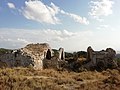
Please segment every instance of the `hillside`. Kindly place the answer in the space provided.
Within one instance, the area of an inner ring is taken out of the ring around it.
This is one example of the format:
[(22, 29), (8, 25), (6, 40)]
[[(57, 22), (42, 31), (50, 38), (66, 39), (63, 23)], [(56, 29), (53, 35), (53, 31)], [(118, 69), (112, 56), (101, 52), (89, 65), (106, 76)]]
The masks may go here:
[(51, 69), (47, 69), (40, 71), (35, 71), (34, 69), (26, 68), (22, 68), (18, 67), (20, 68), (9, 69), (11, 68), (1, 69), (0, 70), (0, 90), (112, 90), (119, 90), (120, 86), (120, 69), (116, 70), (109, 70), (109, 69), (105, 71), (100, 72), (94, 71), (86, 71), (79, 73), (64, 71), (56, 71)]

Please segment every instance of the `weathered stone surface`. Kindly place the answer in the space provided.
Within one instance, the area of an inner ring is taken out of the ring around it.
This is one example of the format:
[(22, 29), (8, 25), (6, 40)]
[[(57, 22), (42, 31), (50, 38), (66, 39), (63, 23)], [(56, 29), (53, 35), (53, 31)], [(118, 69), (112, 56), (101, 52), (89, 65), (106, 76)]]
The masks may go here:
[(38, 69), (40, 70), (44, 68), (54, 68), (59, 69), (65, 66), (65, 67), (69, 67), (70, 69), (74, 69), (76, 71), (75, 69), (81, 67), (88, 69), (90, 69), (92, 67), (96, 67), (103, 70), (103, 69), (107, 68), (112, 67), (112, 68), (117, 67), (117, 63), (113, 60), (116, 54), (115, 50), (111, 49), (113, 48), (108, 48), (105, 50), (99, 51), (95, 51), (90, 47), (88, 47), (87, 52), (87, 58), (88, 62), (82, 63), (78, 63), (78, 56), (75, 52), (74, 58), (73, 56), (72, 61), (71, 63), (67, 62), (67, 59), (65, 62), (65, 53), (63, 48), (58, 49), (60, 50), (55, 50), (54, 54), (53, 56), (53, 52), (49, 45), (50, 44), (45, 43), (41, 44), (36, 43), (38, 44), (29, 44), (23, 48), (14, 50), (12, 51), (1, 54), (0, 55), (0, 67), (19, 67), (17, 66), (27, 67), (31, 66), (35, 69), (38, 70)]
[[(43, 60), (43, 67), (46, 68), (50, 68), (59, 69), (63, 67), (64, 67), (64, 66), (67, 62), (65, 60), (65, 55), (64, 50), (65, 49), (61, 48), (60, 49), (55, 51), (53, 57), (52, 55), (51, 59), (49, 59), (47, 58)], [(58, 55), (56, 55), (57, 52)]]
[[(22, 49), (23, 54), (26, 54), (27, 56), (30, 56), (33, 62), (33, 65), (35, 69), (43, 69), (43, 61), (47, 57), (47, 52), (49, 51), (49, 52), (51, 52), (51, 49), (50, 46), (47, 43), (43, 43), (43, 44), (30, 44), (26, 46), (25, 48)], [(50, 54), (51, 54), (51, 53)], [(51, 55), (50, 55), (51, 56)]]
[(60, 63), (63, 62), (65, 60), (65, 56), (64, 49), (62, 48), (60, 48), (58, 52), (60, 54), (57, 56), (53, 56), (52, 53), (53, 53), (49, 45), (50, 44), (45, 43), (41, 44), (36, 43), (38, 44), (29, 44), (23, 48), (14, 50), (11, 52), (2, 54), (1, 56), (0, 54), (0, 63), (1, 67), (19, 67), (17, 66), (27, 67), (31, 66), (35, 69), (37, 70), (40, 69), (40, 70), (44, 68), (55, 68), (59, 69), (57, 68), (61, 67), (62, 64)]
[(1, 62), (6, 63), (7, 66), (10, 67), (14, 67), (19, 66), (28, 67), (29, 65), (36, 69), (42, 69), (43, 67), (43, 61), (47, 56), (46, 57), (48, 49), (50, 53), (52, 51), (50, 51), (51, 49), (47, 43), (42, 43), (44, 44), (30, 44), (26, 46), (23, 48), (17, 50), (13, 50), (13, 51), (12, 53), (8, 53), (1, 55), (0, 54), (0, 58)]
[(90, 69), (90, 67), (97, 67), (101, 69), (109, 68), (113, 68), (118, 66), (117, 65), (115, 61), (114, 60), (116, 54), (115, 50), (111, 49), (113, 48), (108, 48), (105, 50), (99, 51), (95, 51), (90, 47), (88, 47), (87, 52), (87, 60), (90, 61), (86, 64), (82, 66), (88, 69)]
[(90, 45), (87, 49), (87, 60), (91, 61), (93, 56), (92, 55), (94, 54), (92, 54), (94, 51), (91, 47)]
[(56, 57), (52, 57), (50, 60), (46, 59), (43, 60), (43, 67), (44, 69), (48, 68), (52, 68), (57, 69), (58, 67), (58, 58)]
[(59, 60), (65, 60), (65, 56), (64, 49), (63, 48), (59, 48)]

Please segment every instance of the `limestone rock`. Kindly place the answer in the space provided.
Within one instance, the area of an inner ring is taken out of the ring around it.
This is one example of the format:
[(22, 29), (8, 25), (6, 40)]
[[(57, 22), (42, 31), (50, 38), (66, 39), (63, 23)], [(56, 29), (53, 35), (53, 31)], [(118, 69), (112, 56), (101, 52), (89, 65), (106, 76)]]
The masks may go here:
[(59, 60), (65, 60), (65, 56), (64, 49), (63, 48), (59, 48)]
[(94, 51), (91, 47), (88, 47), (87, 52), (87, 60), (90, 61), (86, 64), (82, 66), (88, 69), (90, 69), (90, 67), (96, 67), (102, 70), (106, 68), (113, 68), (117, 67), (117, 64), (114, 60), (116, 54), (115, 50), (111, 49), (113, 48), (108, 48), (105, 50), (98, 51)]
[[(29, 44), (23, 48), (15, 50), (12, 51), (14, 52), (3, 54), (4, 55), (0, 55), (0, 61), (7, 64), (8, 67), (15, 67), (19, 66), (28, 67), (30, 65), (34, 66), (33, 67), (33, 68), (38, 69), (43, 69), (43, 61), (46, 57), (48, 49), (50, 53), (51, 52), (51, 48), (50, 48), (49, 44), (45, 43), (41, 44), (36, 43), (38, 44)], [(49, 56), (51, 56), (50, 54)]]

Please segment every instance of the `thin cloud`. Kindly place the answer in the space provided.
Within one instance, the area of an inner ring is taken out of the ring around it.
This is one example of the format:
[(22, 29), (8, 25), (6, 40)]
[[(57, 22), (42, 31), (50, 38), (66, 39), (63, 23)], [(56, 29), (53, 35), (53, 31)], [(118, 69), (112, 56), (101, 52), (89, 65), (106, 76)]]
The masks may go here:
[[(113, 47), (119, 48), (120, 43), (119, 42), (118, 37), (119, 39), (119, 33), (117, 32), (111, 31), (111, 32), (107, 29), (108, 30), (104, 30), (104, 33), (100, 33), (101, 31), (99, 30), (95, 32), (89, 30), (89, 31), (84, 30), (86, 31), (73, 32), (66, 30), (54, 30), (50, 29), (44, 30), (35, 30), (17, 29), (0, 29), (0, 47), (7, 48), (21, 48), (30, 43), (49, 43), (52, 48), (56, 48), (63, 47), (66, 49), (64, 50), (71, 51), (86, 50), (88, 46), (91, 46), (95, 48), (95, 50), (100, 50), (98, 49), (110, 47), (115, 48)], [(110, 37), (113, 36), (113, 32), (115, 35), (114, 37)], [(104, 27), (104, 25), (101, 26)], [(106, 28), (106, 25), (105, 26)]]
[[(54, 48), (62, 46), (67, 50), (73, 50), (74, 48), (79, 48), (80, 43), (81, 43), (88, 45), (86, 44), (87, 42), (85, 41), (89, 39), (89, 35), (92, 33), (87, 31), (81, 32), (71, 32), (67, 30), (53, 30), (49, 29), (45, 30), (29, 30), (21, 29), (23, 30), (19, 29), (0, 29), (1, 33), (0, 34), (0, 47), (9, 48), (19, 48), (23, 47), (28, 44), (31, 43), (42, 43), (46, 42), (50, 44), (52, 48)], [(72, 44), (75, 43), (74, 45)], [(71, 45), (68, 45), (69, 44)], [(77, 44), (77, 47), (76, 46)]]
[(68, 16), (72, 18), (75, 22), (88, 25), (89, 24), (89, 20), (88, 22), (87, 18), (83, 17), (80, 16), (75, 14), (66, 12), (62, 10), (61, 9), (61, 13)]
[(90, 3), (91, 11), (90, 9), (89, 15), (93, 16), (94, 18), (100, 21), (102, 21), (101, 17), (103, 16), (107, 16), (113, 13), (112, 9), (114, 2), (115, 1), (109, 0), (100, 0), (96, 1), (92, 0)]
[(95, 29), (102, 30), (107, 30), (112, 31), (113, 29), (114, 28), (109, 25), (102, 24), (104, 25), (100, 25)]
[(12, 3), (8, 2), (7, 4), (10, 9), (16, 9), (15, 5)]

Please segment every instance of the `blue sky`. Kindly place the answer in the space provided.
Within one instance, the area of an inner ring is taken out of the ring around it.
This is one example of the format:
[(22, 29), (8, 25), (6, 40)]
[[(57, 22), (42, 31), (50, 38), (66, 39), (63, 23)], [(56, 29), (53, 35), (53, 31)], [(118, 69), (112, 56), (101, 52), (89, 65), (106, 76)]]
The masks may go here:
[(0, 47), (5, 48), (19, 48), (23, 47), (27, 44), (32, 43), (41, 43), (45, 42), (49, 43), (52, 48), (57, 48), (61, 47), (65, 48), (66, 51), (71, 51), (86, 50), (88, 46), (92, 46), (95, 50), (99, 50), (104, 49), (109, 47), (113, 48), (118, 51), (120, 50), (120, 43), (119, 41), (120, 37), (119, 32), (120, 34), (120, 17), (119, 19), (120, 13), (120, 0), (0, 0)]

